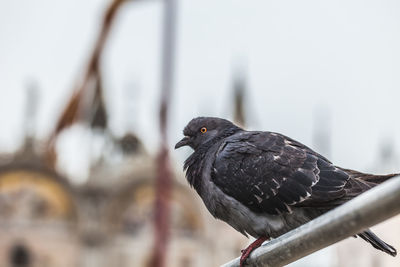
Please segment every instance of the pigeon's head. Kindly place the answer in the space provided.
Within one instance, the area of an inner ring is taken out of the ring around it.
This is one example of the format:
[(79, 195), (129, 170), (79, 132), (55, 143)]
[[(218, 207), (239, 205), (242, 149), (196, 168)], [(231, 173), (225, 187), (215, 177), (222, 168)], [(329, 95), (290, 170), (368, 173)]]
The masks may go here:
[(185, 146), (189, 146), (195, 150), (205, 144), (212, 140), (216, 140), (234, 133), (241, 129), (229, 121), (224, 119), (212, 117), (199, 117), (191, 120), (188, 124), (184, 129), (183, 133), (185, 137), (175, 145), (175, 149)]

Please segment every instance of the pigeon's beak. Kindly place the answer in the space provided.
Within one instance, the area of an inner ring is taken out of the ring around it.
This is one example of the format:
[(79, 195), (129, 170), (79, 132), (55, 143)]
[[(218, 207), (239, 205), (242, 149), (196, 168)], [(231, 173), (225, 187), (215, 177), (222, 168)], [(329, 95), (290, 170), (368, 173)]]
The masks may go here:
[(177, 149), (184, 146), (188, 145), (190, 140), (188, 136), (186, 136), (178, 142), (175, 146), (175, 149)]

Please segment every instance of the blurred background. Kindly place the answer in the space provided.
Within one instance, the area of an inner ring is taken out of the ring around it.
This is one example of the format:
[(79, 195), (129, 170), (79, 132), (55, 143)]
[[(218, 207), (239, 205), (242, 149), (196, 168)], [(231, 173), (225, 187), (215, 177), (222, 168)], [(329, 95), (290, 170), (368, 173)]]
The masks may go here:
[[(172, 150), (187, 122), (195, 116), (217, 116), (230, 119), (247, 128), (280, 132), (308, 145), (340, 166), (366, 172), (387, 173), (400, 172), (400, 16), (400, 2), (394, 0), (380, 1), (322, 1), (156, 0), (17, 1), (0, 0), (0, 266), (86, 267), (117, 266), (218, 266), (236, 257), (250, 241), (208, 214), (198, 196), (187, 184), (182, 169), (184, 159), (191, 153), (190, 149)], [(400, 266), (400, 260), (381, 253), (359, 239), (350, 238), (289, 265), (298, 267), (327, 266)], [(400, 249), (400, 217), (395, 217), (373, 228), (382, 239)]]

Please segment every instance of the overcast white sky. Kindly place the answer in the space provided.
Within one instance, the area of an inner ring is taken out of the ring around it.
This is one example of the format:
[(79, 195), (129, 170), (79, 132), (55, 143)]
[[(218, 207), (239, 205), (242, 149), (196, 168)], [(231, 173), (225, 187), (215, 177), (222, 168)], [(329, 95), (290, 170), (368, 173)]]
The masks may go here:
[[(170, 128), (171, 147), (181, 136), (182, 129), (191, 118), (199, 115), (230, 116), (231, 87), (233, 71), (239, 64), (247, 72), (248, 102), (251, 112), (250, 128), (281, 132), (312, 147), (312, 134), (316, 127), (315, 118), (321, 112), (329, 116), (332, 142), (331, 158), (336, 164), (365, 171), (376, 169), (374, 161), (378, 158), (379, 146), (384, 139), (393, 140), (396, 151), (400, 151), (400, 48), (400, 1), (296, 1), (234, 0), (204, 1), (180, 0), (179, 5), (176, 74)], [(40, 91), (40, 103), (37, 120), (37, 135), (42, 139), (48, 135), (87, 61), (100, 25), (101, 16), (109, 1), (101, 0), (69, 1), (36, 0), (0, 0), (0, 147), (0, 151), (13, 151), (21, 141), (26, 85), (31, 80), (37, 81)], [(102, 62), (112, 131), (120, 135), (129, 127), (141, 137), (150, 151), (154, 152), (158, 143), (157, 114), (160, 60), (161, 1), (127, 2), (115, 25)], [(90, 137), (79, 126), (61, 140), (60, 147), (63, 151), (62, 163), (72, 176), (84, 176), (87, 154), (83, 153)], [(185, 151), (171, 152), (181, 162)], [(128, 88), (134, 88), (135, 94), (127, 93)]]

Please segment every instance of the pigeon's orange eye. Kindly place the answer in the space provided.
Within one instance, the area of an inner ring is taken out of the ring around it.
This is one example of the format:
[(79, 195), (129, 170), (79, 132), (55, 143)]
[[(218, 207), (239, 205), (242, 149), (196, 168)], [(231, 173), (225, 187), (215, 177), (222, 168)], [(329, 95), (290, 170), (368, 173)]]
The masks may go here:
[(200, 129), (201, 133), (206, 133), (207, 132), (207, 128), (205, 127), (203, 127)]

